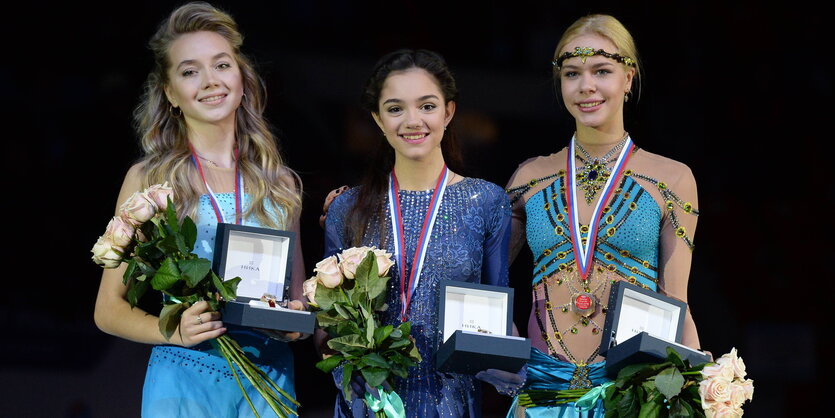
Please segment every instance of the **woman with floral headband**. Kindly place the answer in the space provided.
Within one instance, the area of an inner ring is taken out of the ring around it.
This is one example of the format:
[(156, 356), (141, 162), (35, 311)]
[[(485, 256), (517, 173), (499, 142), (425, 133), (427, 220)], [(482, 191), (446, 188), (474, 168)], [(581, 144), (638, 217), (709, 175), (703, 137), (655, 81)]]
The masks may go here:
[[(442, 341), (438, 323), (439, 281), (446, 279), (506, 286), (510, 211), (508, 198), (501, 187), (486, 181), (462, 176), (452, 125), (458, 91), (455, 81), (441, 55), (425, 50), (399, 50), (382, 57), (373, 70), (362, 95), (362, 105), (371, 115), (381, 131), (376, 158), (368, 166), (368, 173), (360, 187), (336, 189), (326, 200), (325, 255), (329, 256), (351, 246), (376, 246), (394, 254), (396, 264), (389, 282), (388, 309), (383, 314), (384, 324), (398, 324), (407, 319), (412, 325), (411, 332), (423, 361), (409, 370), (408, 378), (394, 378), (392, 385), (402, 399), (407, 417), (481, 417), (480, 382), (469, 375), (438, 372), (434, 366), (433, 355)], [(339, 393), (335, 407), (335, 416), (374, 416), (362, 401), (363, 384), (355, 385), (350, 405)], [(335, 381), (341, 382), (339, 367), (335, 372)], [(423, 249), (425, 257), (417, 257)], [(395, 241), (404, 243), (395, 248)]]
[[(594, 387), (606, 381), (604, 359), (598, 352), (612, 283), (623, 280), (687, 302), (687, 289), (697, 212), (696, 182), (688, 166), (639, 148), (624, 128), (624, 104), (636, 97), (641, 66), (632, 36), (616, 18), (606, 15), (590, 15), (577, 20), (565, 31), (556, 48), (553, 65), (555, 80), (566, 108), (575, 120), (576, 130), (567, 147), (551, 155), (532, 158), (520, 164), (507, 185), (513, 208), (511, 259), (515, 258), (526, 241), (533, 254), (532, 309), (527, 328), (533, 347), (522, 390), (556, 390)], [(516, 397), (509, 415), (535, 417), (604, 417), (600, 401), (591, 410), (579, 411), (573, 405), (520, 407)], [(691, 347), (700, 347), (693, 319), (687, 311), (682, 343)]]
[[(127, 173), (119, 195), (118, 203), (150, 185), (168, 182), (172, 185), (178, 210), (194, 219), (197, 226), (196, 254), (204, 259), (212, 260), (216, 226), (219, 222), (236, 223), (297, 231), (301, 203), (299, 178), (283, 162), (263, 114), (265, 106), (265, 89), (262, 81), (241, 51), (242, 37), (232, 16), (205, 3), (198, 2), (181, 5), (162, 23), (149, 42), (156, 62), (147, 79), (144, 97), (134, 113), (144, 155)], [(95, 322), (104, 332), (133, 341), (154, 345), (148, 364), (142, 398), (142, 417), (252, 416), (252, 412), (224, 358), (208, 341), (224, 333), (231, 335), (268, 377), (294, 397), (292, 352), (285, 342), (301, 337), (296, 333), (288, 334), (271, 331), (261, 331), (224, 324), (218, 312), (210, 312), (206, 302), (198, 302), (183, 312), (178, 328), (169, 342), (160, 332), (159, 318), (131, 306), (126, 299), (127, 288), (122, 282), (123, 266), (104, 270), (95, 306)], [(300, 246), (297, 238), (293, 258), (292, 298), (301, 300), (301, 284), (305, 275)], [(250, 385), (247, 394), (262, 416), (274, 416), (263, 397)], [(303, 309), (301, 302), (295, 300), (289, 305), (296, 309)]]

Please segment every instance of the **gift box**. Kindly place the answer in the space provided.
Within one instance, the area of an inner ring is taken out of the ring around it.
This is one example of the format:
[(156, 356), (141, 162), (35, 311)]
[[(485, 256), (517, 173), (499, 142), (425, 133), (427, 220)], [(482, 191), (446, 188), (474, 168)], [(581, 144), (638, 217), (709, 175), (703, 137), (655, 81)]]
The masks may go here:
[(516, 373), (529, 360), (531, 343), (529, 339), (512, 335), (513, 288), (455, 281), (443, 280), (440, 285), (439, 321), (443, 342), (435, 355), (436, 369), (443, 372), (474, 374), (487, 369), (497, 369)]
[(667, 347), (671, 347), (684, 359), (694, 365), (709, 361), (710, 357), (706, 353), (681, 345), (682, 333), (687, 304), (681, 301), (620, 280), (612, 286), (599, 353), (606, 358), (606, 375), (613, 379), (622, 368), (632, 364), (667, 361)]
[(227, 301), (221, 312), (223, 322), (248, 327), (312, 334), (315, 326), (315, 316), (312, 312), (291, 310), (284, 307), (288, 299), (291, 280), (293, 250), (296, 237), (294, 232), (226, 223), (218, 223), (214, 252), (213, 271), (225, 280), (240, 277), (235, 300)]

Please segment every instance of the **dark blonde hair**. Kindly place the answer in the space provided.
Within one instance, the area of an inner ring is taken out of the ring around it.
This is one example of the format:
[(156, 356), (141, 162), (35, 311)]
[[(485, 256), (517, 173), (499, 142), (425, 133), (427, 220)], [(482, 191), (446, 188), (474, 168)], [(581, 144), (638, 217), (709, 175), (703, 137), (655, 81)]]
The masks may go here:
[[(611, 41), (618, 51), (605, 51), (611, 53), (616, 53), (631, 58), (634, 62), (635, 74), (633, 78), (632, 90), (637, 99), (640, 93), (639, 87), (641, 72), (641, 64), (635, 42), (631, 34), (621, 22), (613, 16), (602, 14), (591, 14), (577, 20), (565, 30), (554, 51), (554, 62), (558, 59), (562, 50), (570, 41), (579, 36), (589, 34), (599, 35)], [(554, 80), (559, 92), (559, 70), (554, 66)]]
[[(263, 115), (266, 103), (266, 89), (263, 81), (254, 69), (253, 64), (241, 51), (243, 37), (231, 15), (205, 2), (191, 2), (177, 8), (162, 22), (149, 42), (154, 58), (154, 67), (147, 77), (142, 98), (134, 113), (135, 123), (144, 155), (141, 161), (143, 168), (143, 187), (167, 181), (173, 186), (182, 215), (195, 216), (202, 191), (192, 181), (197, 174), (191, 159), (188, 136), (188, 128), (183, 118), (174, 115), (164, 91), (169, 82), (168, 71), (170, 66), (169, 51), (173, 42), (184, 34), (205, 31), (216, 33), (228, 41), (241, 72), (244, 97), (235, 115), (238, 164), (247, 192), (251, 197), (251, 203), (244, 214), (244, 218), (253, 217), (263, 225), (276, 228), (288, 227), (287, 220), (298, 218), (301, 208), (301, 184), (296, 173), (284, 164), (277, 146), (277, 141)], [(275, 221), (275, 214), (287, 215)]]

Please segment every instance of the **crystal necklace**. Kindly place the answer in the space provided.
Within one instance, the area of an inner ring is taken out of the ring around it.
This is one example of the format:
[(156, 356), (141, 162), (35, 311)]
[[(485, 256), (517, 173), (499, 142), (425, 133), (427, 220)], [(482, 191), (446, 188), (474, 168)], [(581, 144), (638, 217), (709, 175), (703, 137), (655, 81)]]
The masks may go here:
[(626, 133), (622, 139), (611, 149), (603, 156), (599, 158), (592, 157), (579, 143), (575, 141), (575, 147), (580, 154), (576, 156), (583, 164), (582, 169), (576, 174), (577, 186), (583, 191), (585, 200), (587, 204), (591, 204), (592, 200), (596, 197), (598, 191), (603, 188), (611, 174), (609, 170), (606, 166), (612, 156), (619, 152), (625, 143), (629, 133)]

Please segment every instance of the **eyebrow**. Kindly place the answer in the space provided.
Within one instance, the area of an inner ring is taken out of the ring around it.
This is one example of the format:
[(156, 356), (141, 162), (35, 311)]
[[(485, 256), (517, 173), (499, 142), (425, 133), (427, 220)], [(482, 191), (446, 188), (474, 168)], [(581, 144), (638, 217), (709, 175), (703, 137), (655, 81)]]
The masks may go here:
[[(610, 65), (614, 65), (616, 63), (614, 62), (602, 61), (600, 62), (591, 64), (591, 68), (597, 68)], [(582, 67), (580, 65), (570, 64), (566, 64), (561, 68), (566, 69), (568, 68), (573, 69), (578, 69)]]
[[(217, 59), (224, 58), (231, 58), (231, 57), (228, 53), (224, 52), (220, 52), (212, 57), (212, 61), (219, 60)], [(197, 60), (193, 59), (188, 59), (180, 62), (177, 66), (178, 70), (181, 66), (193, 64), (197, 62)]]
[[(419, 97), (417, 101), (422, 101), (435, 98), (433, 99), (441, 100), (438, 96), (432, 94)], [(396, 98), (392, 98), (383, 102), (384, 105), (390, 103), (401, 103), (404, 101), (403, 100)]]

